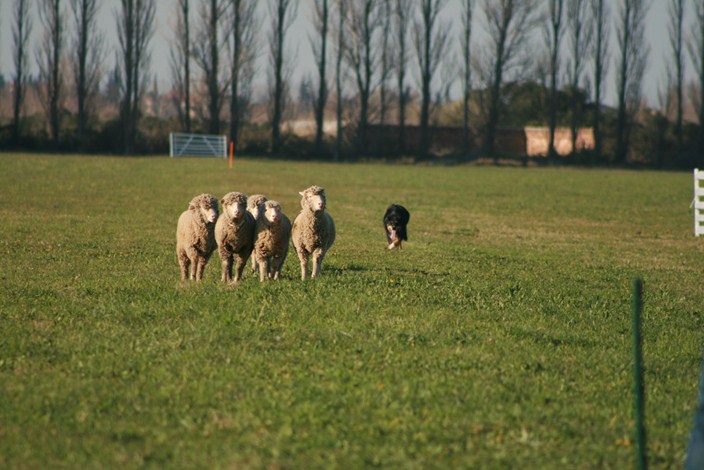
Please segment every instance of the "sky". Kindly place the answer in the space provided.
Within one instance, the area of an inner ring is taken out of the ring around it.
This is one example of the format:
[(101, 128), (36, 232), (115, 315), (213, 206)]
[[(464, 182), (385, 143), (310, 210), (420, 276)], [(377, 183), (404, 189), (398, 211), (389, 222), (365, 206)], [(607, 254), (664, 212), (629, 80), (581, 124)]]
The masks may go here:
[[(643, 85), (644, 96), (651, 106), (657, 106), (658, 90), (665, 81), (669, 45), (668, 28), (668, 0), (652, 0), (646, 23), (646, 39), (650, 46), (649, 65)], [(177, 0), (155, 0), (157, 8), (155, 34), (151, 43), (152, 55), (151, 71), (157, 78), (161, 90), (165, 91), (170, 82), (169, 53), (174, 36), (173, 25), (175, 21)], [(295, 67), (293, 72), (294, 90), (298, 90), (298, 83), (303, 76), (316, 74), (308, 37), (310, 28), (311, 10), (315, 0), (299, 0), (298, 13), (287, 37), (288, 51), (295, 54)], [(0, 71), (8, 80), (13, 72), (12, 56), (12, 24), (14, 0), (0, 0)], [(118, 0), (101, 0), (99, 27), (107, 39), (106, 65), (112, 67), (118, 46), (115, 23), (115, 14), (119, 4)], [(262, 47), (257, 73), (261, 83), (265, 82), (267, 73), (266, 34), (260, 34), (260, 40)], [(30, 62), (34, 62), (35, 51), (38, 46), (42, 27), (34, 9), (33, 13), (34, 19), (31, 41)], [(459, 17), (460, 0), (448, 0), (443, 13), (447, 17)], [(613, 77), (609, 77), (607, 81), (606, 100), (607, 104), (614, 104), (616, 95)], [(259, 15), (267, 14), (266, 1), (259, 1)], [(475, 14), (474, 29), (481, 29), (480, 14)], [(612, 31), (611, 43), (611, 52), (614, 56), (616, 51), (615, 35)], [(685, 16), (686, 29), (694, 15), (689, 11)], [(612, 3), (612, 12), (615, 19), (617, 0), (606, 0)], [(64, 0), (67, 16), (70, 9), (68, 0)], [(693, 76), (692, 70), (687, 70), (686, 75), (690, 80)], [(459, 35), (459, 23), (454, 30), (455, 35)], [(616, 66), (612, 63), (610, 68), (612, 75)], [(197, 0), (192, 0), (192, 5), (198, 5)], [(265, 33), (267, 25), (265, 21), (263, 29)], [(36, 73), (35, 65), (31, 72)], [(31, 2), (36, 5), (37, 0)]]

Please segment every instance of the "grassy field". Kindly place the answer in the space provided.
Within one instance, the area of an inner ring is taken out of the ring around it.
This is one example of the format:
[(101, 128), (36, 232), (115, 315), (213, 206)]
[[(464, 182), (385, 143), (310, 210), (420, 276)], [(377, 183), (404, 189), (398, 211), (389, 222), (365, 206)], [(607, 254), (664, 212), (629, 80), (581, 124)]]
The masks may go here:
[[(608, 170), (503, 168), (468, 166), (441, 167), (304, 163), (243, 159), (231, 171), (222, 160), (0, 155), (0, 467), (5, 468), (438, 468), (630, 468), (634, 463), (631, 375), (630, 286), (635, 275), (644, 278), (643, 342), (649, 463), (652, 468), (681, 468), (695, 405), (704, 337), (704, 242), (692, 236), (692, 174)], [(313, 184), (324, 186), (339, 235), (317, 281), (301, 283), (296, 255), (290, 251), (281, 282), (260, 284), (249, 270), (239, 288), (221, 286), (218, 254), (209, 261), (202, 284), (181, 283), (175, 253), (175, 222), (192, 197), (206, 191), (217, 196), (235, 190), (279, 200), (292, 220), (300, 208), (298, 192)], [(403, 203), (412, 213), (408, 242), (400, 253), (387, 251), (380, 217), (390, 202)]]

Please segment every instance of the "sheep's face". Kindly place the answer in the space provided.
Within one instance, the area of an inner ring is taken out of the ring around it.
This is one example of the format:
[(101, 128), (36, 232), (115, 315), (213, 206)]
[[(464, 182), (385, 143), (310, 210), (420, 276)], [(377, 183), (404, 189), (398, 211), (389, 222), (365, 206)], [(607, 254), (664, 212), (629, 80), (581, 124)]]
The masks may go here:
[(281, 205), (274, 201), (267, 201), (264, 206), (264, 210), (263, 214), (265, 219), (270, 223), (274, 223), (278, 222), (281, 218)]
[(265, 196), (259, 195), (255, 195), (248, 198), (247, 209), (256, 221), (259, 217), (260, 213), (263, 213), (264, 209), (264, 205), (267, 200)]
[(218, 213), (217, 206), (199, 206), (199, 210), (202, 218), (204, 220), (208, 223), (215, 223), (218, 217)]
[(246, 210), (246, 204), (243, 202), (233, 202), (223, 207), (224, 210), (231, 219), (238, 220), (245, 214)]
[(247, 198), (245, 194), (236, 192), (226, 194), (221, 200), (221, 202), (224, 211), (230, 219), (239, 220), (245, 213), (247, 206)]
[(304, 209), (308, 209), (314, 212), (320, 212), (325, 210), (326, 206), (326, 198), (325, 194), (324, 189), (316, 186), (314, 186), (304, 191), (299, 193), (303, 196), (301, 202), (301, 204)]
[(203, 195), (193, 199), (189, 206), (189, 210), (197, 212), (204, 223), (215, 223), (218, 217), (218, 203), (215, 197), (208, 195)]

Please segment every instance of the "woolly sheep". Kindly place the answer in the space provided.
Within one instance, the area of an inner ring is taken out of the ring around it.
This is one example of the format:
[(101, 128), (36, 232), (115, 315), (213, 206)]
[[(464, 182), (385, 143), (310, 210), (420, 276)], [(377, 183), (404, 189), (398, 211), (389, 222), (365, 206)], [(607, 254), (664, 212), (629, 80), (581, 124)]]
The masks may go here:
[(281, 210), (281, 205), (275, 201), (269, 200), (264, 203), (263, 210), (256, 224), (256, 234), (254, 252), (255, 259), (259, 269), (261, 283), (268, 278), (279, 279), (282, 267), (288, 253), (291, 231), (291, 223), (289, 219)]
[(301, 202), (302, 210), (294, 220), (292, 234), (293, 244), (300, 261), (301, 269), (301, 279), (305, 280), (307, 276), (307, 270), (308, 260), (311, 255), (313, 263), (311, 277), (316, 278), (320, 273), (323, 260), (327, 251), (334, 244), (336, 232), (333, 218), (326, 211), (326, 199), (325, 190), (318, 186), (312, 186), (304, 191), (299, 193), (302, 197)]
[[(246, 210), (248, 200), (246, 195), (240, 192), (230, 192), (221, 198), (222, 214), (217, 221), (215, 227), (215, 237), (218, 248), (218, 252), (222, 262), (222, 273), (221, 280), (226, 283), (234, 282), (236, 285), (241, 280), (243, 271), (252, 252), (254, 246), (255, 226), (255, 221), (251, 214)], [(236, 263), (233, 281), (233, 261), (236, 256)]]
[[(260, 215), (263, 211), (263, 205), (267, 200), (266, 196), (260, 194), (256, 194), (248, 197), (247, 202), (247, 210), (253, 217), (256, 223)], [(252, 256), (252, 272), (258, 272), (258, 267), (256, 261), (256, 257)]]
[(190, 269), (190, 279), (198, 281), (202, 279), (205, 266), (216, 247), (214, 232), (215, 223), (218, 217), (218, 200), (210, 194), (202, 194), (193, 198), (190, 202), (187, 210), (180, 215), (177, 226), (177, 242), (176, 249), (178, 261), (181, 269), (181, 280), (189, 279), (189, 267)]

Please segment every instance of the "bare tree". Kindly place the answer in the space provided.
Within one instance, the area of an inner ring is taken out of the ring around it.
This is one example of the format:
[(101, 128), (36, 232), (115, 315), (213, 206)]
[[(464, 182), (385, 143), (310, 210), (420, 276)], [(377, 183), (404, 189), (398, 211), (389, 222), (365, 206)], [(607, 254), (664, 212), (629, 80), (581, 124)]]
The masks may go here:
[(472, 51), (471, 47), (473, 10), (473, 4), (472, 0), (462, 0), (462, 21), (461, 42), (463, 73), (463, 146), (464, 157), (468, 157), (470, 152), (470, 102), (472, 87), (472, 77), (471, 73)]
[(73, 71), (77, 104), (77, 138), (83, 148), (86, 144), (86, 131), (92, 115), (95, 111), (95, 101), (98, 94), (102, 70), (103, 36), (97, 35), (97, 19), (99, 0), (71, 0), (75, 32), (73, 54)]
[(123, 135), (124, 154), (128, 155), (134, 153), (134, 147), (140, 115), (140, 103), (144, 87), (148, 81), (148, 68), (151, 57), (147, 47), (153, 35), (155, 9), (154, 0), (121, 0), (121, 10), (116, 14), (117, 20), (118, 38), (120, 46), (119, 66), (121, 70), (123, 83), (120, 113)]
[(132, 133), (132, 142), (136, 137), (136, 132), (139, 119), (141, 117), (140, 104), (143, 91), (150, 81), (149, 68), (151, 61), (151, 53), (148, 46), (154, 34), (155, 0), (136, 0), (136, 10), (138, 14), (135, 23), (135, 60), (134, 93), (132, 105), (132, 114), (135, 118)]
[(40, 92), (45, 110), (47, 114), (51, 140), (54, 146), (58, 146), (60, 127), (60, 114), (64, 98), (64, 77), (61, 65), (63, 51), (65, 19), (61, 6), (60, 0), (41, 0), (39, 7), (39, 16), (44, 28), (42, 41), (37, 52), (37, 63), (39, 72)]
[(173, 87), (178, 91), (174, 99), (174, 104), (180, 119), (182, 128), (187, 132), (191, 132), (191, 98), (190, 94), (191, 90), (191, 44), (190, 21), (190, 7), (189, 0), (178, 0), (177, 20), (175, 30), (175, 39), (170, 52), (170, 63)]
[(572, 152), (577, 152), (576, 146), (578, 127), (582, 117), (582, 105), (583, 101), (580, 97), (579, 88), (584, 75), (585, 57), (591, 45), (592, 39), (592, 29), (587, 26), (588, 10), (588, 0), (568, 0), (567, 11), (567, 25), (570, 42), (570, 61), (567, 73), (570, 85), (571, 133)]
[(373, 75), (378, 63), (378, 51), (375, 46), (378, 28), (381, 24), (378, 9), (378, 0), (362, 0), (348, 4), (348, 25), (349, 31), (346, 35), (350, 42), (346, 44), (347, 58), (348, 62), (354, 73), (357, 85), (360, 107), (357, 129), (357, 151), (363, 154), (366, 144), (366, 136), (369, 114), (369, 102), (373, 87)]
[(286, 102), (288, 76), (290, 72), (285, 62), (285, 36), (297, 13), (298, 2), (293, 0), (270, 0), (269, 7), (272, 20), (272, 29), (269, 43), (270, 49), (270, 59), (272, 87), (271, 94), (273, 108), (271, 117), (272, 137), (272, 153), (279, 154), (282, 145), (281, 132), (281, 125)]
[(688, 43), (688, 51), (694, 69), (698, 87), (698, 96), (694, 103), (698, 116), (700, 129), (699, 134), (699, 149), (704, 152), (704, 0), (696, 0), (694, 7), (695, 13), (690, 36)]
[[(1, 72), (0, 75), (0, 94), (1, 94), (5, 85), (4, 79), (5, 80), (4, 76)], [(2, 27), (3, 21), (2, 11), (0, 11), (0, 27)], [(0, 100), (0, 116), (4, 115), (3, 114), (2, 104), (2, 100)], [(1, 39), (0, 40), (0, 50), (2, 49), (2, 45), (3, 43)], [(0, 51), (0, 61), (2, 61), (2, 54)]]
[(675, 90), (675, 103), (676, 109), (675, 126), (674, 133), (679, 148), (682, 143), (683, 107), (684, 65), (684, 43), (683, 38), (684, 22), (685, 0), (670, 0), (668, 7), (669, 17), (670, 21), (669, 26), (669, 37), (672, 55), (670, 61), (672, 67), (668, 67), (673, 73), (672, 77), (674, 82), (672, 84)]
[(248, 110), (252, 94), (251, 87), (254, 75), (254, 64), (257, 53), (256, 45), (257, 33), (260, 23), (256, 13), (257, 0), (231, 0), (230, 21), (230, 39), (229, 44), (231, 61), (230, 88), (230, 141), (238, 142), (240, 123)]
[(647, 64), (649, 49), (644, 39), (645, 18), (649, 4), (649, 0), (621, 0), (618, 19), (620, 24), (618, 40), (619, 50), (619, 57), (617, 77), (618, 111), (616, 129), (616, 151), (615, 160), (619, 163), (625, 163), (628, 155), (630, 144), (630, 136), (634, 120), (640, 108), (642, 97), (642, 81)]
[(608, 69), (608, 47), (610, 36), (610, 31), (608, 19), (610, 18), (610, 9), (604, 0), (590, 0), (592, 24), (592, 30), (595, 40), (593, 54), (594, 110), (593, 115), (594, 153), (596, 158), (600, 159), (603, 146), (603, 139), (601, 129), (601, 120), (602, 122), (601, 110), (603, 95), (603, 87)]
[(379, 81), (379, 121), (381, 125), (385, 125), (388, 108), (387, 91), (387, 83), (392, 70), (392, 52), (390, 46), (391, 32), (392, 9), (391, 0), (381, 0), (380, 12), (382, 17), (381, 20), (382, 25), (381, 30), (381, 47), (380, 68), (381, 66)]
[(224, 43), (220, 36), (221, 22), (226, 10), (221, 0), (207, 0), (201, 4), (200, 15), (201, 22), (198, 37), (194, 45), (194, 59), (203, 72), (204, 82), (206, 89), (207, 103), (206, 107), (207, 131), (211, 134), (219, 134), (221, 129), (220, 115), (224, 100), (224, 94), (227, 84), (221, 75), (220, 56)]
[(344, 35), (345, 31), (346, 5), (346, 0), (337, 0), (337, 17), (338, 21), (337, 25), (336, 48), (335, 78), (336, 82), (336, 140), (334, 154), (334, 158), (336, 161), (340, 159), (342, 144), (342, 102), (343, 98), (342, 91), (342, 69), (345, 47), (345, 39)]
[(487, 85), (489, 89), (489, 99), (487, 105), (485, 148), (487, 155), (493, 156), (495, 160), (498, 158), (494, 151), (495, 135), (502, 109), (502, 87), (506, 73), (513, 73), (517, 76), (524, 72), (527, 66), (521, 55), (522, 48), (526, 46), (528, 36), (534, 26), (536, 1), (531, 0), (484, 0), (483, 11), (486, 18), (486, 29), (489, 37), (487, 46), (478, 60), (478, 70), (482, 79)]
[(432, 96), (431, 86), (434, 72), (438, 67), (447, 47), (447, 41), (450, 29), (449, 24), (440, 24), (437, 17), (445, 4), (445, 0), (420, 0), (420, 19), (414, 22), (414, 39), (417, 59), (420, 71), (421, 87), (420, 136), (420, 147), (419, 152), (421, 156), (428, 156), (430, 149), (430, 107)]
[(548, 61), (549, 85), (548, 122), (549, 130), (548, 153), (548, 161), (553, 164), (556, 160), (555, 141), (555, 132), (557, 124), (557, 113), (558, 103), (557, 96), (558, 76), (560, 72), (560, 52), (562, 39), (565, 29), (565, 25), (563, 21), (564, 0), (548, 0), (547, 23), (543, 31), (544, 38), (547, 44), (549, 60)]
[(315, 146), (314, 148), (316, 155), (320, 155), (322, 151), (324, 116), (324, 112), (328, 96), (327, 80), (326, 76), (327, 68), (327, 49), (329, 25), (329, 4), (328, 0), (316, 0), (314, 7), (314, 16), (313, 21), (316, 37), (311, 37), (311, 44), (318, 71), (318, 92), (315, 101), (315, 119), (316, 123)]
[(405, 116), (408, 94), (406, 90), (405, 78), (407, 72), (408, 56), (406, 43), (411, 16), (411, 0), (395, 0), (395, 27), (394, 29), (396, 37), (396, 61), (395, 66), (396, 72), (398, 100), (399, 142), (399, 152), (405, 152)]
[(29, 14), (30, 0), (15, 0), (14, 8), (13, 37), (13, 60), (15, 69), (14, 74), (13, 116), (12, 129), (12, 137), (15, 144), (19, 141), (21, 130), (21, 125), (20, 121), (26, 90), (25, 86), (27, 81), (28, 73), (27, 55), (29, 46), (29, 39), (32, 27), (32, 21)]

